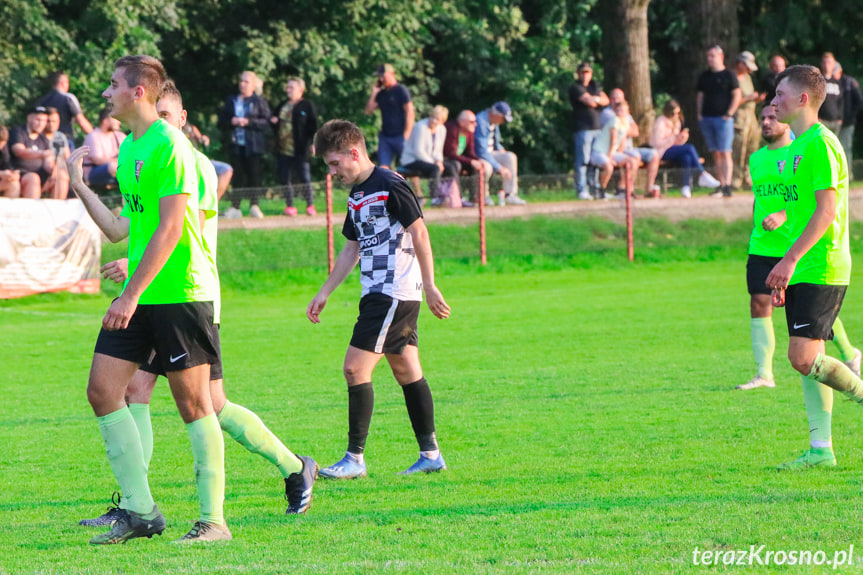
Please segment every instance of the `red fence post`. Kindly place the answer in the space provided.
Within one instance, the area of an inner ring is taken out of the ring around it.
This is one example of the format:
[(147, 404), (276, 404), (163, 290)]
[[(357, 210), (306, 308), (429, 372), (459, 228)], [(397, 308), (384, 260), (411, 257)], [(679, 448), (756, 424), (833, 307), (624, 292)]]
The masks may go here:
[(633, 219), (632, 206), (633, 197), (634, 177), (630, 177), (630, 167), (627, 163), (625, 167), (625, 172), (626, 184), (625, 189), (626, 195), (625, 199), (626, 213), (627, 241), (627, 253), (629, 261), (634, 261)]
[(485, 165), (483, 162), (478, 170), (479, 178), (479, 190), (477, 199), (477, 203), (479, 212), (479, 223), (480, 255), (481, 265), (487, 265), (486, 236), (485, 203), (485, 196), (486, 192), (485, 185)]

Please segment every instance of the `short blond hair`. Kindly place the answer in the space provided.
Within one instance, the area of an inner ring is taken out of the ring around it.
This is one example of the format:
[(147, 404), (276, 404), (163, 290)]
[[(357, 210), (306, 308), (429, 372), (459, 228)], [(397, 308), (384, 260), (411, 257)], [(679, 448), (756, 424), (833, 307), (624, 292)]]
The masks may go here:
[(449, 110), (444, 106), (440, 105), (436, 105), (429, 114), (429, 118), (434, 118), (438, 120), (442, 123), (444, 123), (448, 120)]

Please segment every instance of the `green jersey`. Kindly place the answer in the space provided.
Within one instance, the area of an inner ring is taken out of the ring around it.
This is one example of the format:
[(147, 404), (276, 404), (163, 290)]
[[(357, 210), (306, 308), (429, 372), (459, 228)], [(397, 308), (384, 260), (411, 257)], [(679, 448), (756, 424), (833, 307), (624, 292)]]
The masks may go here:
[(789, 146), (773, 150), (766, 146), (751, 155), (749, 165), (754, 195), (753, 218), (753, 229), (749, 244), (749, 254), (771, 257), (783, 257), (789, 248), (789, 225), (783, 225), (772, 231), (765, 230), (762, 224), (767, 216), (785, 209), (785, 192), (784, 173)]
[(828, 285), (848, 285), (850, 280), (851, 262), (848, 232), (848, 190), (849, 184), (846, 157), (836, 136), (820, 122), (795, 139), (789, 147), (786, 166), (784, 170), (786, 210), (791, 241), (796, 241), (807, 226), (816, 209), (815, 191), (833, 189), (836, 195), (835, 217), (819, 240), (798, 262), (790, 284), (806, 283)]
[(140, 138), (127, 137), (121, 145), (119, 153), (117, 178), (125, 203), (122, 214), (130, 220), (128, 259), (130, 277), (134, 274), (150, 241), (160, 222), (159, 211), (161, 198), (177, 194), (189, 194), (181, 237), (166, 263), (140, 297), (139, 304), (163, 304), (199, 301), (214, 301), (219, 291), (209, 259), (203, 247), (198, 220), (199, 203), (198, 184), (195, 156), (190, 141), (179, 131), (159, 118)]
[[(218, 203), (218, 177), (211, 161), (199, 151), (195, 150), (197, 167), (199, 198), (199, 210), (206, 214), (202, 231), (203, 246), (215, 278), (217, 289), (219, 285), (219, 279), (216, 261), (217, 245)], [(214, 302), (214, 324), (220, 323), (220, 290), (218, 290)]]

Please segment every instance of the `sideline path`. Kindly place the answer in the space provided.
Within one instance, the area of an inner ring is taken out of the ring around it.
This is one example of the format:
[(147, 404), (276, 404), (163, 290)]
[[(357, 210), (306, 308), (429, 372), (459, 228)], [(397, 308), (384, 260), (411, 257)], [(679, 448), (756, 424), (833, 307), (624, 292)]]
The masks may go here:
[[(727, 222), (752, 218), (753, 194), (740, 192), (729, 198), (698, 197), (690, 199), (675, 197), (656, 199), (636, 199), (633, 205), (633, 219), (657, 217), (663, 217), (675, 222), (687, 219), (723, 219)], [(539, 202), (518, 206), (486, 207), (486, 218), (492, 220), (522, 218), (540, 215), (559, 217), (577, 217), (600, 216), (619, 223), (625, 222), (625, 202), (621, 200), (606, 200), (584, 201), (573, 200), (556, 202)], [(219, 217), (219, 230), (242, 229), (276, 229), (325, 227), (326, 219), (324, 213), (311, 217), (298, 214), (298, 216), (268, 216), (262, 219), (248, 218), (231, 220)], [(425, 206), (423, 210), (425, 221), (432, 222), (471, 224), (478, 221), (478, 208), (451, 209)], [(863, 189), (854, 189), (849, 192), (850, 220), (863, 220)], [(344, 216), (343, 202), (337, 201), (334, 206), (334, 229), (340, 231)]]

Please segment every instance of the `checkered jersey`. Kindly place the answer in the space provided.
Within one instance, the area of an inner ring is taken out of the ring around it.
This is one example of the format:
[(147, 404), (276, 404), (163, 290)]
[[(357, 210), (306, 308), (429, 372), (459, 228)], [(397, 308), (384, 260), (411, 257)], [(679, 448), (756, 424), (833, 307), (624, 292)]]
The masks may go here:
[(405, 180), (397, 173), (376, 167), (368, 179), (352, 188), (348, 200), (348, 210), (342, 232), (346, 239), (359, 242), (362, 296), (372, 293), (380, 293), (401, 301), (422, 301), (422, 278), (410, 235), (406, 233), (406, 228), (423, 216), (418, 201)]

